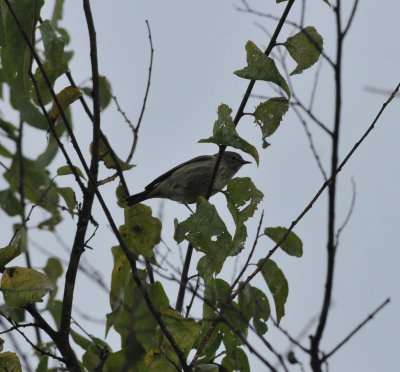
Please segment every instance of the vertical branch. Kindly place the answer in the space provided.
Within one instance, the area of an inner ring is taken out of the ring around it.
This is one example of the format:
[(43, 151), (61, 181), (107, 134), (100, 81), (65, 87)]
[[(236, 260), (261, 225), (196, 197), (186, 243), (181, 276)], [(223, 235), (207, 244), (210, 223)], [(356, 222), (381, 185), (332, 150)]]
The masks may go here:
[(336, 192), (337, 186), (337, 177), (334, 176), (337, 172), (338, 164), (339, 137), (340, 129), (341, 107), (341, 91), (342, 87), (341, 74), (342, 57), (343, 41), (343, 36), (341, 22), (341, 1), (337, 0), (337, 4), (335, 8), (337, 33), (337, 42), (336, 61), (334, 66), (335, 80), (335, 108), (334, 127), (332, 135), (331, 177), (332, 181), (329, 185), (328, 198), (328, 226), (327, 249), (327, 273), (326, 277), (324, 297), (318, 325), (315, 334), (311, 338), (311, 366), (314, 371), (321, 372), (322, 361), (319, 355), (320, 351), (320, 344), (326, 325), (331, 303), (335, 263), (336, 248), (335, 235)]
[(90, 172), (91, 176), (89, 180), (88, 188), (84, 194), (84, 198), (82, 208), (79, 212), (79, 220), (77, 224), (77, 229), (70, 257), (70, 260), (66, 274), (66, 280), (64, 290), (63, 302), (60, 329), (60, 334), (65, 344), (69, 346), (69, 337), (72, 307), (73, 297), (77, 273), (81, 255), (84, 252), (85, 238), (92, 209), (95, 193), (97, 186), (96, 184), (98, 172), (98, 159), (100, 135), (100, 113), (99, 90), (99, 78), (97, 58), (96, 34), (95, 30), (89, 2), (88, 0), (83, 0), (83, 5), (88, 28), (90, 44), (90, 52), (92, 72), (93, 92), (93, 126), (92, 157), (90, 167)]

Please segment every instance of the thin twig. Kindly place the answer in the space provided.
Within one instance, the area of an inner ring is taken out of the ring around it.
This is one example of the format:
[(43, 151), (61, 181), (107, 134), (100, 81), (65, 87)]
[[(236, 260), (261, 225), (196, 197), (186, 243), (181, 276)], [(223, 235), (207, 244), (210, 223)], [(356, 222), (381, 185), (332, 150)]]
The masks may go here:
[(341, 33), (341, 0), (337, 0), (335, 9), (336, 17), (336, 58), (334, 71), (335, 87), (335, 103), (334, 122), (332, 140), (332, 146), (330, 178), (332, 180), (328, 187), (328, 225), (327, 248), (327, 268), (323, 299), (323, 302), (318, 323), (315, 333), (310, 339), (311, 349), (311, 359), (310, 364), (314, 372), (321, 372), (320, 349), (320, 344), (327, 322), (331, 304), (336, 254), (335, 230), (336, 222), (336, 203), (337, 169), (339, 162), (338, 158), (339, 154), (339, 144), (341, 124), (342, 90), (342, 66), (343, 44), (343, 36)]
[(386, 305), (390, 303), (390, 298), (388, 298), (363, 321), (351, 332), (335, 347), (321, 359), (321, 363), (325, 362), (329, 358), (337, 351), (346, 343), (362, 328), (371, 320), (373, 319), (375, 315), (383, 309)]
[(310, 148), (312, 152), (313, 156), (322, 175), (324, 180), (326, 181), (328, 177), (322, 164), (320, 157), (315, 148), (314, 143), (311, 132), (309, 131), (307, 123), (301, 115), (299, 111), (296, 107), (292, 107), (295, 113), (299, 119), (302, 124), (307, 136), (309, 143)]
[(350, 28), (352, 23), (354, 19), (354, 18), (357, 8), (359, 1), (360, 0), (354, 0), (353, 5), (353, 7), (351, 11), (349, 19), (346, 26), (345, 27), (342, 33), (342, 36), (345, 37)]
[(192, 289), (192, 296), (191, 300), (186, 308), (186, 313), (185, 317), (187, 318), (189, 316), (190, 312), (191, 309), (195, 298), (198, 290), (199, 289), (200, 281), (200, 277), (199, 275), (195, 275), (197, 276), (196, 285), (194, 289), (193, 291)]
[(345, 219), (342, 224), (337, 231), (335, 238), (336, 244), (337, 247), (339, 243), (339, 238), (341, 233), (348, 223), (354, 210), (356, 198), (356, 186), (355, 182), (353, 178), (351, 178), (352, 188), (352, 199), (346, 216)]
[(252, 248), (248, 257), (245, 264), (235, 280), (234, 281), (230, 287), (231, 291), (232, 291), (243, 275), (248, 267), (248, 266), (253, 255), (258, 242), (258, 240), (260, 236), (260, 232), (263, 220), (264, 215), (264, 211), (262, 211), (257, 230), (253, 244)]

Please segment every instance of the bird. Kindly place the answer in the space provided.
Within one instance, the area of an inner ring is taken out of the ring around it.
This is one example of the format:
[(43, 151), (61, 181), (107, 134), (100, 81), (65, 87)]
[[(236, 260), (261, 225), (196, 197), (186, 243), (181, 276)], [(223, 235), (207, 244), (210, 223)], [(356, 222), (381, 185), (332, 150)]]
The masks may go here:
[[(127, 205), (131, 206), (152, 198), (166, 198), (184, 204), (191, 204), (196, 202), (199, 196), (206, 197), (208, 192), (211, 179), (219, 153), (212, 155), (204, 155), (196, 157), (173, 168), (155, 179), (145, 187), (144, 191), (130, 196), (126, 199)], [(224, 151), (212, 189), (211, 196), (225, 187), (228, 182), (239, 170), (244, 164), (252, 163), (244, 160), (240, 154), (230, 151)]]

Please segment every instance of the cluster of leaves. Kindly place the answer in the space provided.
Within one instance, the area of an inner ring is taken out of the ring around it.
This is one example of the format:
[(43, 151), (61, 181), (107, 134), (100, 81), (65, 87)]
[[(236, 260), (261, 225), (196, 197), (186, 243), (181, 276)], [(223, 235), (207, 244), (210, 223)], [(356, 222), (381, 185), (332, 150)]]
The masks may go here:
[[(144, 288), (140, 288), (132, 276), (130, 263), (119, 245), (112, 248), (114, 264), (111, 280), (110, 302), (111, 312), (107, 314), (106, 335), (112, 327), (121, 337), (122, 350), (114, 351), (101, 338), (85, 337), (71, 330), (71, 338), (85, 351), (80, 363), (83, 370), (94, 371), (102, 364), (104, 371), (132, 370), (139, 371), (174, 371), (180, 367), (180, 359), (163, 332), (143, 296), (143, 290), (186, 359), (191, 350), (200, 348), (205, 338), (209, 337), (207, 344), (201, 351), (195, 367), (200, 371), (217, 371), (215, 361), (218, 351), (223, 350), (224, 357), (220, 363), (226, 370), (249, 371), (249, 364), (243, 348), (250, 327), (263, 336), (267, 331), (271, 308), (267, 293), (249, 284), (240, 291), (237, 299), (232, 298), (235, 287), (217, 276), (228, 259), (243, 252), (248, 235), (246, 224), (254, 215), (263, 197), (250, 178), (234, 178), (228, 184), (225, 193), (228, 208), (235, 225), (235, 233), (230, 233), (214, 205), (204, 198), (198, 198), (195, 212), (186, 220), (176, 224), (174, 238), (179, 244), (185, 240), (191, 243), (196, 250), (204, 254), (197, 264), (197, 271), (204, 284), (202, 321), (196, 321), (171, 308), (169, 299), (160, 282), (146, 283), (146, 271), (137, 271)], [(41, 109), (45, 109), (56, 131), (49, 134), (46, 149), (34, 160), (24, 156), (21, 147), (21, 128), (0, 118), (0, 129), (5, 141), (0, 144), (0, 155), (11, 163), (3, 175), (9, 186), (0, 192), (0, 207), (9, 217), (20, 216), (22, 222), (16, 227), (17, 233), (10, 244), (0, 250), (1, 289), (5, 303), (0, 306), (1, 314), (16, 323), (25, 320), (24, 308), (32, 303), (41, 302), (46, 294), (50, 294), (42, 310), (50, 313), (57, 327), (60, 327), (62, 302), (56, 299), (57, 283), (63, 272), (62, 264), (56, 258), (49, 258), (42, 272), (28, 267), (6, 266), (16, 257), (29, 248), (25, 225), (25, 200), (50, 214), (38, 224), (38, 228), (52, 230), (61, 221), (60, 200), (64, 200), (67, 210), (73, 217), (76, 212), (76, 198), (72, 187), (58, 187), (55, 177), (73, 173), (83, 178), (78, 168), (67, 165), (58, 169), (55, 176), (51, 177), (50, 167), (59, 150), (57, 139), (65, 135), (65, 127), (62, 123), (61, 110), (70, 122), (69, 106), (83, 94), (91, 96), (90, 88), (65, 87), (56, 95), (50, 88), (67, 70), (72, 53), (65, 50), (69, 40), (68, 33), (57, 24), (61, 18), (63, 1), (57, 1), (52, 19), (41, 21), (38, 27), (41, 42), (34, 45), (40, 59), (35, 61), (24, 35), (31, 41), (43, 0), (8, 0), (21, 24), (17, 24), (6, 3), (2, 1), (0, 5), (0, 55), (1, 59), (0, 82), (8, 85), (11, 106), (19, 113), (20, 122), (43, 132), (43, 138), (50, 125)], [(251, 114), (261, 130), (264, 149), (269, 145), (266, 139), (276, 131), (289, 107), (290, 88), (274, 62), (250, 41), (246, 45), (248, 66), (234, 73), (239, 77), (270, 82), (282, 89), (286, 95), (272, 98), (259, 104)], [(140, 204), (125, 208), (125, 220), (119, 231), (130, 253), (158, 266), (153, 248), (160, 242), (161, 222), (151, 215), (151, 209)], [(317, 61), (322, 51), (322, 38), (313, 27), (306, 27), (282, 43), (297, 64), (291, 75), (301, 73)], [(198, 141), (236, 148), (249, 154), (259, 163), (258, 149), (241, 137), (231, 116), (232, 109), (221, 103), (211, 137)], [(285, 305), (288, 294), (288, 283), (282, 271), (275, 262), (270, 259), (257, 262), (272, 297), (278, 324), (285, 313)], [(279, 244), (283, 251), (292, 256), (302, 257), (302, 242), (296, 235), (283, 227), (267, 227), (263, 234)], [(2, 344), (0, 350), (0, 365), (12, 370), (22, 370), (18, 358), (13, 352), (2, 352)], [(99, 156), (107, 168), (116, 168), (104, 138), (100, 141)], [(102, 109), (110, 103), (109, 85), (103, 76), (100, 80)], [(41, 355), (38, 370), (47, 372), (49, 357)], [(54, 352), (54, 343), (40, 345), (42, 350)], [(129, 170), (131, 166), (120, 161), (121, 170)], [(208, 334), (215, 323), (214, 333)], [(240, 276), (235, 284), (241, 285)]]

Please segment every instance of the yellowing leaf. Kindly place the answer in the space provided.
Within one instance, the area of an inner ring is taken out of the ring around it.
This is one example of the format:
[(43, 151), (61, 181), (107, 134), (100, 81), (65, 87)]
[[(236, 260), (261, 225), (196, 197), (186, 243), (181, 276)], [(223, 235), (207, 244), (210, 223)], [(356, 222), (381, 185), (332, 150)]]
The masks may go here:
[[(73, 174), (73, 172), (70, 166), (68, 164), (57, 169), (57, 175), (59, 176), (64, 175), (68, 175)], [(81, 178), (85, 179), (85, 178), (82, 172), (78, 167), (74, 166), (74, 168), (76, 172)]]
[(11, 352), (3, 352), (5, 353), (0, 353), (0, 372), (22, 372), (21, 364), (19, 359), (17, 355), (15, 353)]
[(151, 208), (143, 204), (137, 204), (130, 207), (125, 207), (125, 224), (120, 227), (120, 232), (129, 250), (133, 252), (137, 256), (141, 255), (154, 264), (156, 263), (153, 250), (154, 246), (160, 242), (161, 226), (161, 221), (152, 216)]
[(14, 244), (8, 246), (0, 249), (0, 269), (4, 267), (7, 264), (13, 259), (21, 254), (21, 237), (19, 237)]
[(52, 290), (53, 290), (54, 285), (50, 279), (45, 275), (31, 268), (15, 267), (11, 267), (6, 269), (1, 278), (1, 287), (0, 289), (3, 293), (4, 299), (7, 305), (15, 307), (19, 307), (26, 306), (27, 304), (41, 301), (42, 297)]
[[(65, 88), (62, 91), (56, 95), (61, 106), (62, 110), (64, 110), (71, 104), (77, 100), (81, 97), (82, 93), (79, 88), (70, 86)], [(54, 101), (52, 106), (51, 113), (51, 118), (55, 121), (58, 117), (60, 115), (59, 110)]]
[[(102, 139), (101, 139), (99, 143), (99, 149), (98, 151), (99, 155), (99, 159), (104, 162), (104, 165), (109, 169), (116, 169), (116, 166), (113, 158), (108, 148)], [(123, 171), (131, 169), (134, 165), (129, 164), (120, 159), (114, 152), (114, 154), (120, 166)], [(90, 153), (92, 153), (92, 143), (90, 146)]]

